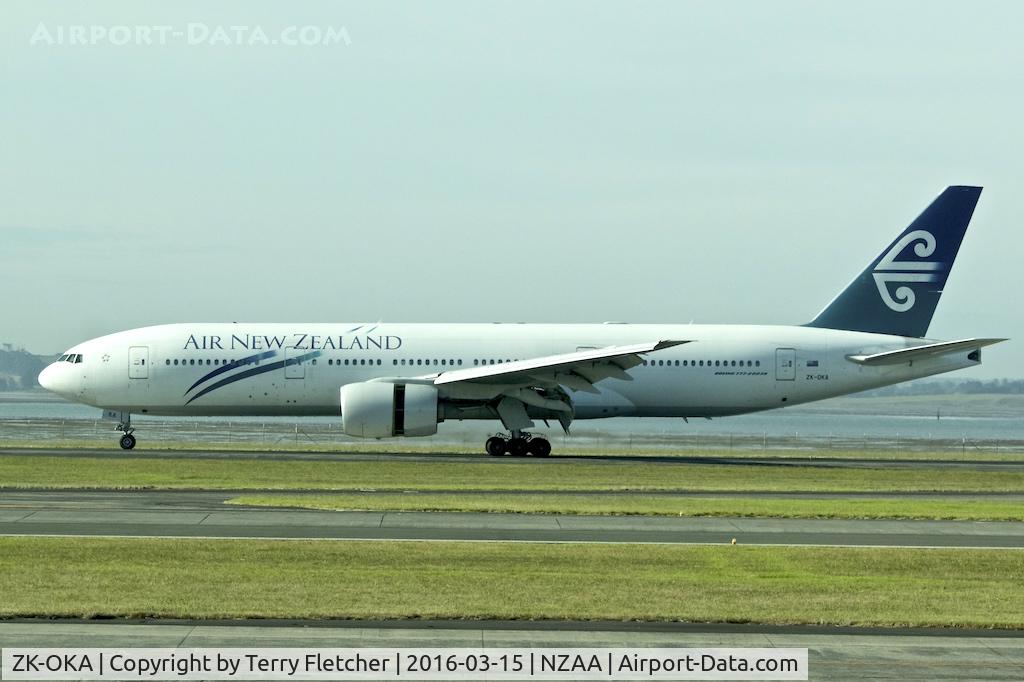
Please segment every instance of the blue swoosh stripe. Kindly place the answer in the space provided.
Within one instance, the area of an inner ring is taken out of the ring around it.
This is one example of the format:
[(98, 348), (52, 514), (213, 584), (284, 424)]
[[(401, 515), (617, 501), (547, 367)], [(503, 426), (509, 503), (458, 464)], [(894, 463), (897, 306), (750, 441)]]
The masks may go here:
[(229, 371), (238, 367), (250, 364), (275, 356), (277, 351), (267, 351), (262, 353), (248, 356), (219, 367), (200, 378), (185, 392), (186, 395), (201, 384), (225, 372)]
[(279, 369), (289, 365), (299, 364), (309, 359), (315, 358), (321, 355), (322, 351), (313, 351), (302, 355), (275, 362), (240, 372), (220, 380), (208, 386), (197, 393), (185, 403), (187, 405), (199, 398), (217, 389), (243, 379)]

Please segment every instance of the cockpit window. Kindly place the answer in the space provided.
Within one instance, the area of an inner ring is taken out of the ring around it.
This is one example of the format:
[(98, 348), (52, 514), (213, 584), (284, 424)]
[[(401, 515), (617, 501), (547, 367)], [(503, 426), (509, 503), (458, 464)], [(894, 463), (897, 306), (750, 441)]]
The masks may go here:
[(83, 362), (83, 358), (82, 354), (76, 354), (74, 357), (74, 363), (78, 364)]
[(59, 362), (63, 362), (66, 361), (69, 356), (67, 355), (69, 354), (63, 354), (65, 355), (61, 355), (57, 361)]

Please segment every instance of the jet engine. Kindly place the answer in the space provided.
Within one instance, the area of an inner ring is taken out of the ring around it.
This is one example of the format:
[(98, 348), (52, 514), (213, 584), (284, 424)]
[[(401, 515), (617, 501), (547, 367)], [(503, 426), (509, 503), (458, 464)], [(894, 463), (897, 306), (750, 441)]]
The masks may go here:
[(428, 436), (436, 433), (439, 420), (437, 389), (431, 385), (376, 382), (363, 382), (344, 385), (341, 389), (340, 396), (343, 431), (350, 436), (368, 438), (379, 438), (397, 436)]

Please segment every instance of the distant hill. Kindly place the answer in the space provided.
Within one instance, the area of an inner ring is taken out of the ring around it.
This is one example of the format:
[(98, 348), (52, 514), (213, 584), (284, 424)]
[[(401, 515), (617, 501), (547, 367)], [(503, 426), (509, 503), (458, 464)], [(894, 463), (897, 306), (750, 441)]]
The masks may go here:
[(38, 387), (37, 378), (40, 371), (48, 364), (54, 360), (54, 356), (41, 356), (32, 354), (22, 349), (15, 349), (9, 344), (3, 344), (0, 348), (0, 390), (24, 390)]

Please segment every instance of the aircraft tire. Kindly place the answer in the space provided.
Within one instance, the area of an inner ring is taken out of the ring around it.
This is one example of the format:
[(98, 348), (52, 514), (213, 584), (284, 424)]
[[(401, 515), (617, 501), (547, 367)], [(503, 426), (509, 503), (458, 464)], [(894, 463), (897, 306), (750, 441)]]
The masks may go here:
[(510, 454), (514, 457), (520, 457), (525, 456), (528, 452), (528, 444), (526, 440), (522, 438), (514, 438), (509, 441), (507, 446)]
[(136, 444), (136, 440), (134, 436), (130, 434), (124, 434), (120, 439), (119, 443), (121, 448), (125, 450), (130, 450), (134, 448)]
[(536, 457), (546, 457), (550, 455), (552, 447), (549, 441), (544, 438), (535, 438), (528, 442), (529, 453)]
[(507, 445), (505, 440), (495, 436), (488, 438), (485, 444), (485, 449), (488, 455), (496, 457), (502, 456), (505, 454)]

